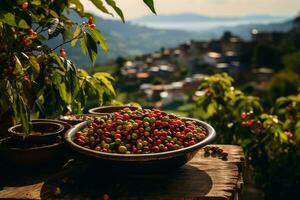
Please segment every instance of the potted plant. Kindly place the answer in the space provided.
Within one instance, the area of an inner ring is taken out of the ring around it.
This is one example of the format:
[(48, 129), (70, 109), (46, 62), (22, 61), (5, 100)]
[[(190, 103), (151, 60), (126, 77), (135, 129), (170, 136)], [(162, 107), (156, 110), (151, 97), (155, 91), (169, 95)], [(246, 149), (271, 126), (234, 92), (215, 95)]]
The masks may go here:
[[(97, 73), (91, 76), (85, 70), (77, 68), (72, 62), (63, 48), (66, 44), (74, 47), (79, 42), (83, 54), (88, 54), (93, 64), (97, 61), (98, 46), (106, 52), (108, 51), (108, 46), (105, 39), (94, 23), (94, 17), (84, 11), (84, 7), (79, 0), (48, 1), (44, 0), (19, 0), (15, 1), (5, 0), (0, 3), (0, 117), (0, 136), (7, 136), (6, 132), (7, 128), (16, 124), (21, 123), (22, 131), (24, 137), (28, 136), (30, 132), (30, 116), (34, 115), (38, 117), (43, 117), (55, 115), (69, 111), (76, 113), (81, 113), (86, 104), (88, 95), (92, 94), (98, 98), (100, 106), (105, 99), (111, 99), (115, 94), (112, 84), (113, 79), (108, 73)], [(121, 18), (124, 21), (123, 13), (114, 0), (90, 0), (102, 13), (111, 14), (106, 7), (111, 7)], [(86, 21), (80, 24), (70, 20), (67, 14), (69, 12), (75, 12), (81, 17), (87, 17)], [(50, 48), (47, 44), (55, 39), (63, 38), (54, 48)], [(154, 11), (152, 0), (144, 0), (145, 3)]]

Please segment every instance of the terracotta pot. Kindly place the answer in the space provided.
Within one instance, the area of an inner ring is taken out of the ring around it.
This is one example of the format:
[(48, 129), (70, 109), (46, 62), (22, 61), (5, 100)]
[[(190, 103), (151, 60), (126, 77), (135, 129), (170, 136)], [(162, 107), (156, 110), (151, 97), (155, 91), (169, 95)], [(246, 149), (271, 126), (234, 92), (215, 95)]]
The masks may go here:
[(101, 106), (103, 107), (99, 107), (93, 108), (88, 111), (90, 114), (99, 115), (104, 115), (109, 114), (115, 112), (117, 112), (125, 108), (128, 108), (132, 110), (136, 110), (138, 109), (137, 107), (129, 106)]

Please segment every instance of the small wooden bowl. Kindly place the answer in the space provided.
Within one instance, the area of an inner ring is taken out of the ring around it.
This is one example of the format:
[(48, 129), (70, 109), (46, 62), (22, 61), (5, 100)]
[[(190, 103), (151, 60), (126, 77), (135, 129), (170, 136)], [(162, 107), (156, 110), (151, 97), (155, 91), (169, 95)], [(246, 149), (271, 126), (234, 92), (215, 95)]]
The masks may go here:
[[(32, 130), (26, 138), (23, 139), (27, 142), (28, 142), (36, 144), (44, 142), (46, 142), (51, 139), (55, 138), (63, 132), (64, 128), (64, 126), (59, 123), (52, 122), (48, 121), (41, 122), (33, 121), (35, 122), (30, 122)], [(23, 124), (18, 124), (8, 129), (8, 132), (12, 134), (14, 137), (19, 138), (23, 138), (22, 125)]]
[(30, 121), (35, 122), (51, 122), (61, 124), (64, 128), (64, 129), (61, 134), (63, 134), (71, 128), (71, 125), (66, 122), (62, 121), (63, 120), (49, 119), (34, 119)]
[(48, 139), (42, 142), (37, 142), (40, 144), (35, 144), (35, 142), (31, 142), (25, 141), (19, 136), (15, 137), (11, 137), (1, 144), (0, 149), (0, 159), (6, 165), (16, 167), (45, 167), (45, 163), (50, 166), (63, 158), (64, 154), (63, 152), (64, 146), (64, 142), (63, 138), (59, 138), (72, 127), (67, 123), (62, 121), (50, 119), (35, 119), (30, 122), (37, 122), (61, 124), (63, 126), (63, 130), (52, 138), (48, 138)]

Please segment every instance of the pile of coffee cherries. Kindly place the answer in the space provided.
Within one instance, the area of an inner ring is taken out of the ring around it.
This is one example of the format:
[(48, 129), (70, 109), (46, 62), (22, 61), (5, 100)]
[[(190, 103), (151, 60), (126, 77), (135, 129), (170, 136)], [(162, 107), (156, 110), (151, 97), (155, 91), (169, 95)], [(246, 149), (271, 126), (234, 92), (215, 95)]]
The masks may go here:
[(93, 122), (81, 131), (77, 132), (74, 140), (77, 144), (86, 148), (102, 152), (129, 154), (141, 154), (165, 152), (175, 150), (194, 145), (207, 137), (208, 133), (206, 129), (198, 124), (196, 121), (183, 120), (177, 116), (168, 114), (157, 109), (140, 109), (133, 111), (128, 108), (94, 120)]

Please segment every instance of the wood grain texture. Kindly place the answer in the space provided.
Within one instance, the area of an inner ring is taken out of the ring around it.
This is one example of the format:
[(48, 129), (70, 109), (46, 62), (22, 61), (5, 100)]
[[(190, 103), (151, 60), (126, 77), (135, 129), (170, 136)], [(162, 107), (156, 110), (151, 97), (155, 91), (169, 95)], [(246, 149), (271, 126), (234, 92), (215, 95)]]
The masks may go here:
[[(188, 200), (217, 199), (236, 199), (242, 188), (243, 184), (242, 173), (244, 162), (244, 155), (241, 147), (232, 145), (215, 145), (229, 153), (228, 160), (224, 161), (216, 157), (205, 157), (203, 150), (200, 150), (194, 158), (186, 165), (177, 170), (167, 170), (162, 173), (132, 174), (133, 173), (121, 174), (102, 173), (101, 167), (79, 166), (70, 166), (69, 168), (53, 173), (43, 174), (36, 177), (14, 177), (16, 180), (8, 180), (1, 184), (0, 193), (0, 199), (30, 199), (34, 200), (47, 199), (100, 199), (104, 193), (109, 193), (112, 199), (133, 199), (131, 200), (142, 199), (156, 200), (165, 199)], [(55, 187), (60, 187), (62, 191), (61, 197), (54, 198), (53, 191)]]

